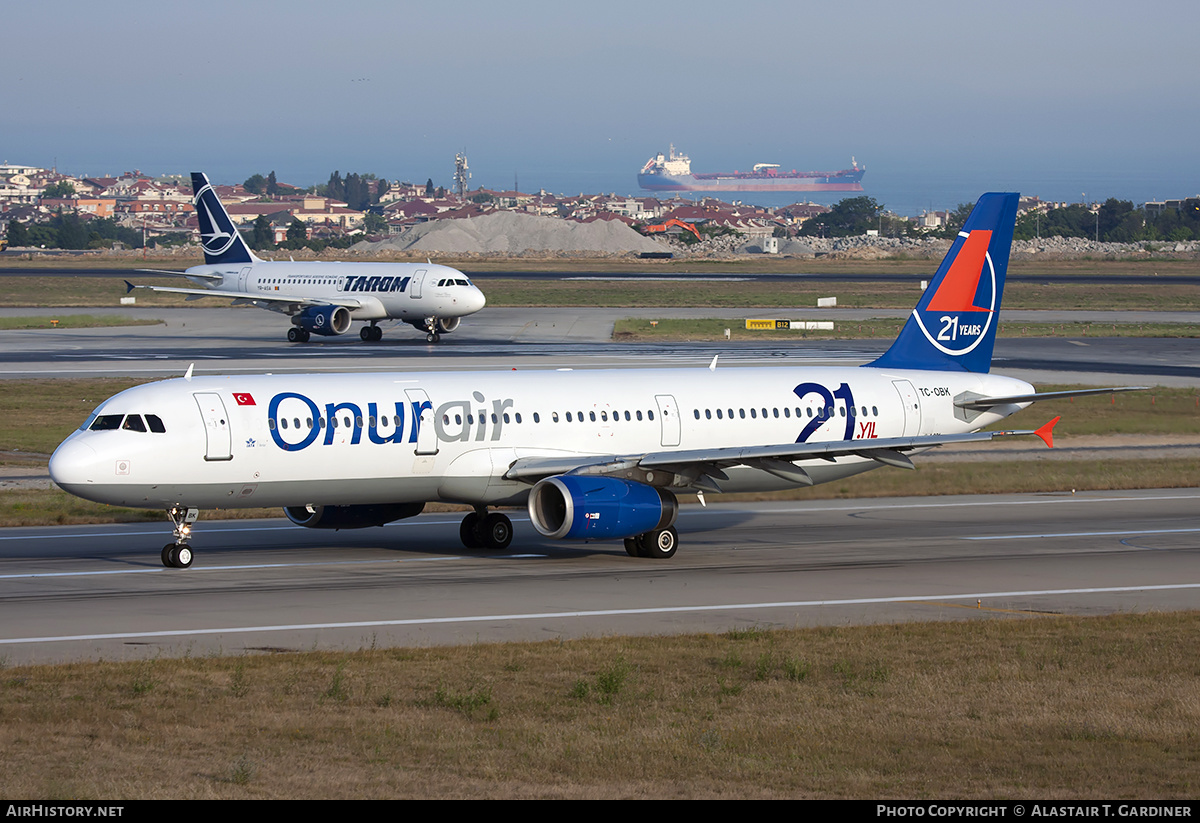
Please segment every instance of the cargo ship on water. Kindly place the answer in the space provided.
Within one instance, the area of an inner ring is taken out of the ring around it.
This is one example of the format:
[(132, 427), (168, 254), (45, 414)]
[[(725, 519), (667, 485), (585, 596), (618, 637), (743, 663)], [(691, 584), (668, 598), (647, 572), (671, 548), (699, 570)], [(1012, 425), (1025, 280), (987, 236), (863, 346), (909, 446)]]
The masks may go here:
[(748, 172), (697, 174), (690, 172), (690, 157), (677, 153), (671, 144), (668, 155), (660, 153), (648, 161), (638, 175), (638, 184), (642, 189), (650, 191), (702, 191), (735, 192), (755, 191), (810, 192), (864, 191), (861, 182), (865, 170), (852, 157), (852, 168), (838, 171), (781, 171), (778, 164), (758, 163)]

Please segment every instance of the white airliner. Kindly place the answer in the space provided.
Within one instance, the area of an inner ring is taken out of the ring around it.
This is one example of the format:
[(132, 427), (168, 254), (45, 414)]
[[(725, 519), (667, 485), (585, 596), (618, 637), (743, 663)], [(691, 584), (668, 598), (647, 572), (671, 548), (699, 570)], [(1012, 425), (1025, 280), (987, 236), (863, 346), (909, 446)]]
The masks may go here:
[(867, 366), (844, 368), (715, 368), (656, 370), (270, 375), (180, 378), (134, 387), (104, 402), (53, 454), (49, 473), (60, 487), (78, 496), (108, 504), (165, 509), (174, 524), (174, 540), (161, 551), (164, 565), (184, 568), (192, 563), (191, 531), (200, 508), (282, 506), (290, 520), (306, 527), (339, 529), (380, 525), (417, 514), (429, 500), (472, 505), (460, 527), (460, 539), (469, 548), (505, 549), (512, 537), (511, 521), (488, 507), (526, 504), (535, 529), (548, 539), (623, 540), (630, 556), (668, 558), (676, 552), (677, 495), (784, 489), (836, 480), (882, 466), (914, 468), (907, 454), (944, 444), (1036, 433), (1051, 446), (1052, 422), (1035, 431), (978, 432), (1037, 400), (1113, 389), (1039, 394), (1025, 381), (988, 374), (1016, 212), (1017, 194), (987, 194), (981, 198), (898, 338), (885, 354)]
[(127, 285), (129, 290), (138, 288), (189, 295), (189, 299), (214, 296), (234, 299), (234, 305), (247, 304), (291, 315), (293, 326), (287, 333), (290, 342), (307, 342), (312, 334), (334, 336), (346, 333), (355, 319), (370, 322), (359, 330), (362, 341), (375, 342), (382, 338), (381, 320), (398, 319), (426, 332), (427, 342), (438, 343), (441, 334), (457, 330), (463, 317), (484, 308), (485, 296), (461, 271), (436, 264), (267, 261), (257, 258), (243, 240), (204, 174), (192, 172), (194, 200), (206, 263), (180, 272), (149, 270), (156, 273), (186, 276), (201, 289)]

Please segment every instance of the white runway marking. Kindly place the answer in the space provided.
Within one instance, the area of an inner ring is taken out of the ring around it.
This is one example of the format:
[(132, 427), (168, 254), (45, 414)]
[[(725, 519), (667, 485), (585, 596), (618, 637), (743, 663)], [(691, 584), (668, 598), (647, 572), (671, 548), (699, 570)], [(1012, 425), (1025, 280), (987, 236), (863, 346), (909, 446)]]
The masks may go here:
[(1054, 538), (1095, 536), (1142, 535), (1191, 533), (1200, 532), (1200, 528), (1187, 528), (1183, 529), (1154, 529), (1140, 530), (1132, 529), (1112, 531), (1028, 534), (975, 536), (967, 536), (962, 539), (979, 541)]
[(510, 621), (706, 612), (900, 603), (936, 602), (954, 600), (989, 600), (997, 598), (1116, 593), (1192, 589), (1200, 589), (1200, 583), (1092, 588), (912, 595), (894, 597), (774, 602), (600, 610), (420, 618), (327, 623), (294, 624), (95, 634), (32, 637), (0, 639), (0, 646), (16, 644), (114, 640), (291, 631), (353, 629)]

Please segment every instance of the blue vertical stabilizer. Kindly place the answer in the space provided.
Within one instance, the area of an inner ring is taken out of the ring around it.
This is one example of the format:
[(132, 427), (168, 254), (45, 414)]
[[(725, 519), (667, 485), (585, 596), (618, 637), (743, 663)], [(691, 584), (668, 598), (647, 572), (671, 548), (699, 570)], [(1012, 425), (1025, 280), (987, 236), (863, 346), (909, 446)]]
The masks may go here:
[(868, 366), (883, 368), (963, 371), (987, 373), (990, 368), (1019, 197), (1018, 193), (988, 193), (981, 196), (901, 332), (887, 352)]
[(192, 172), (193, 200), (198, 220), (206, 264), (227, 264), (248, 263), (258, 261), (237, 230), (204, 173)]

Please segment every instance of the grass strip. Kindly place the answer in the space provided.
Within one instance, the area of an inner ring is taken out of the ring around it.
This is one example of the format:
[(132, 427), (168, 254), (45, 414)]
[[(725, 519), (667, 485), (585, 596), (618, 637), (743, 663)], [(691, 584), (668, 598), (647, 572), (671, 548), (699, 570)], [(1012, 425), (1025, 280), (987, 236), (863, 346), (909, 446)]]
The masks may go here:
[(0, 795), (54, 800), (186, 798), (814, 798), (1051, 798), (1192, 799), (1200, 788), (1200, 666), (1193, 651), (1200, 613), (1130, 614), (1102, 617), (1042, 616), (1011, 602), (994, 611), (949, 603), (913, 605), (912, 612), (948, 616), (953, 622), (779, 630), (732, 624), (726, 633), (377, 650), (368, 636), (361, 651), (264, 654), (4, 668), (0, 677)]
[(161, 319), (143, 318), (134, 318), (118, 315), (62, 315), (55, 317), (0, 317), (0, 330), (61, 329), (73, 329), (107, 327), (118, 327), (152, 325), (158, 325), (162, 323)]

